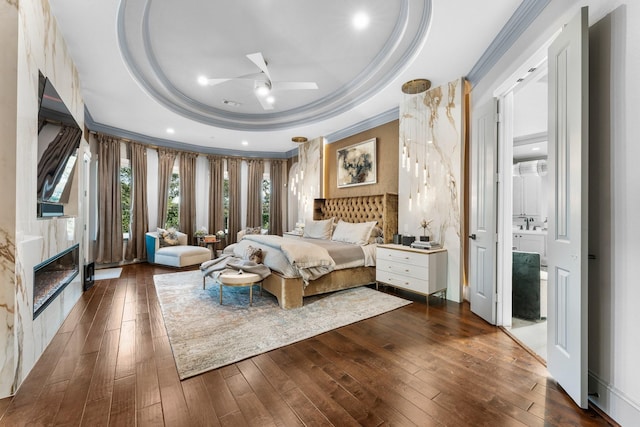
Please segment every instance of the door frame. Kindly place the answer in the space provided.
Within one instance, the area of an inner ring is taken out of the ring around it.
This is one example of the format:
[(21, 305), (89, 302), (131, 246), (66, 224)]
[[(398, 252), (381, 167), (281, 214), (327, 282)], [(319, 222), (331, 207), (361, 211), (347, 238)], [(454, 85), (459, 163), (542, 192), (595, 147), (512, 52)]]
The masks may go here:
[(493, 93), (494, 97), (498, 100), (499, 119), (498, 158), (498, 173), (500, 183), (497, 196), (498, 200), (497, 227), (498, 239), (496, 276), (497, 288), (496, 326), (511, 327), (512, 317), (512, 219), (513, 202), (512, 198), (513, 184), (512, 180), (513, 148), (513, 109), (514, 105), (513, 96), (515, 88), (519, 84), (518, 80), (529, 75), (532, 68), (546, 67), (548, 47), (562, 30), (557, 30), (530, 58), (526, 60)]

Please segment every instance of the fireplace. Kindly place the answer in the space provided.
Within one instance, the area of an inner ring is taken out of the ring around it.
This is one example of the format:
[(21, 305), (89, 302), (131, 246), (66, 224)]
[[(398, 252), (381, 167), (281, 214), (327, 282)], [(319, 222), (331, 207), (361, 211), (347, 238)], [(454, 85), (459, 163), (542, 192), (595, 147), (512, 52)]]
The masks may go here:
[(34, 269), (34, 287), (33, 318), (35, 319), (79, 273), (79, 245), (77, 244), (70, 248), (39, 264)]

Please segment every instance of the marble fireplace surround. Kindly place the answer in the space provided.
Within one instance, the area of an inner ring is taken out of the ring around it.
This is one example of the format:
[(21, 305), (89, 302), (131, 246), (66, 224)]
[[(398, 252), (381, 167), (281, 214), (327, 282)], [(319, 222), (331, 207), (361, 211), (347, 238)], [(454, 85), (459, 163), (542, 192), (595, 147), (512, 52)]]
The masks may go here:
[[(79, 263), (82, 264), (84, 249), (83, 241), (84, 207), (79, 184), (75, 187), (73, 203), (78, 216), (46, 219), (37, 219), (37, 192), (36, 187), (38, 148), (38, 94), (39, 72), (48, 77), (80, 128), (84, 130), (84, 105), (81, 95), (79, 77), (56, 22), (50, 13), (48, 1), (22, 0), (18, 2), (0, 2), (0, 34), (3, 41), (3, 53), (0, 57), (0, 91), (3, 101), (0, 106), (0, 116), (6, 119), (0, 123), (0, 130), (4, 137), (0, 142), (3, 155), (0, 161), (0, 177), (3, 183), (0, 194), (6, 205), (16, 208), (3, 210), (0, 214), (0, 319), (0, 399), (9, 396), (16, 392), (81, 296), (83, 289), (80, 273), (75, 276), (34, 320), (33, 312), (34, 267), (46, 260), (74, 246), (79, 244)], [(79, 155), (83, 156), (90, 151), (85, 139), (80, 142)], [(84, 169), (80, 163), (78, 183), (84, 182)]]

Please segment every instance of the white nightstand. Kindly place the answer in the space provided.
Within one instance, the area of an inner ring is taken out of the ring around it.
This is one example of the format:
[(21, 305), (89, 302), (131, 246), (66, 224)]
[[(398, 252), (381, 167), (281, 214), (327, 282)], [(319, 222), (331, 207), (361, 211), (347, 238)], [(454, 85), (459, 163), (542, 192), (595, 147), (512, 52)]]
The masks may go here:
[(385, 244), (377, 246), (376, 259), (376, 284), (381, 283), (413, 292), (426, 296), (428, 301), (428, 297), (434, 293), (443, 292), (446, 299), (447, 281), (447, 249), (423, 250), (396, 244)]

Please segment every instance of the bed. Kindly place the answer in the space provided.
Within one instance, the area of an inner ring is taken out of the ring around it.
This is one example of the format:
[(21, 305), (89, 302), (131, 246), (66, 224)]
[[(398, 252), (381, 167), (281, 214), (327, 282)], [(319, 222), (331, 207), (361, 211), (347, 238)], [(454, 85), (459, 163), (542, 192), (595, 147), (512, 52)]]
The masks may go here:
[[(269, 265), (272, 261), (266, 255), (264, 262), (274, 272), (263, 281), (263, 289), (274, 295), (277, 299), (280, 306), (285, 309), (297, 308), (302, 306), (304, 297), (365, 285), (375, 282), (375, 247), (371, 245), (368, 249), (368, 256), (373, 255), (373, 264), (369, 261), (360, 266), (336, 269), (313, 278), (290, 277), (294, 275), (282, 268)], [(397, 195), (388, 193), (382, 195), (350, 197), (327, 199), (315, 199), (313, 209), (313, 221), (323, 221), (332, 218), (350, 223), (363, 223), (375, 221), (382, 232), (382, 240), (386, 243), (390, 243), (393, 238), (393, 234), (397, 233), (398, 201)], [(255, 247), (260, 247), (265, 239), (275, 242), (279, 239), (287, 245), (294, 244), (283, 241), (289, 239), (276, 236), (246, 236), (234, 250), (240, 251), (249, 244)], [(269, 254), (269, 247), (265, 252)]]

